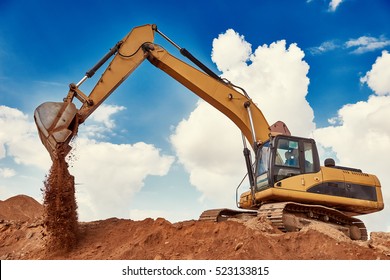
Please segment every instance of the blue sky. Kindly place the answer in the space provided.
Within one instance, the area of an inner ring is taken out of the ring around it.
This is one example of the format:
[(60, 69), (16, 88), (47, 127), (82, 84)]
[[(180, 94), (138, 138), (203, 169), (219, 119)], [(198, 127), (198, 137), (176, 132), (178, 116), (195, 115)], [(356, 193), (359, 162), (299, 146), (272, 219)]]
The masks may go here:
[[(182, 47), (186, 48), (218, 74), (247, 89), (271, 123), (279, 119), (284, 120), (294, 134), (315, 138), (320, 145), (322, 160), (330, 154), (341, 164), (359, 168), (378, 175), (381, 180), (386, 201), (390, 202), (388, 166), (385, 159), (390, 147), (389, 98), (390, 2), (385, 0), (370, 1), (366, 0), (254, 1), (250, 4), (233, 1), (67, 1), (16, 1), (0, 0), (0, 119), (0, 200), (22, 193), (43, 200), (40, 189), (51, 160), (38, 140), (32, 117), (35, 108), (44, 101), (60, 101), (67, 93), (69, 83), (76, 82), (118, 41), (135, 26), (155, 22), (161, 30)], [(135, 219), (150, 216), (162, 216), (171, 220), (194, 219), (205, 209), (216, 207), (234, 207), (235, 189), (244, 174), (240, 131), (232, 125), (228, 131), (220, 131), (208, 123), (215, 118), (218, 127), (227, 120), (198, 100), (196, 96), (161, 71), (145, 61), (80, 129), (71, 170), (76, 177), (79, 214), (81, 220), (101, 219), (116, 216)], [(364, 219), (371, 230), (389, 230), (388, 209)], [(80, 87), (86, 93), (93, 88), (100, 71)], [(157, 36), (156, 41), (176, 56), (181, 57), (169, 44)]]

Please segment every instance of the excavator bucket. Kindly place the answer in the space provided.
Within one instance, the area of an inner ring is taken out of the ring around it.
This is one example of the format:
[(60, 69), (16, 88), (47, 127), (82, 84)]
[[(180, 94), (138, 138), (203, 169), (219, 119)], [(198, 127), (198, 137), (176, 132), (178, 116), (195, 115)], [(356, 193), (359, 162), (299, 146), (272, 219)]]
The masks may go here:
[(62, 102), (46, 102), (37, 107), (34, 113), (34, 117), (38, 130), (41, 141), (48, 151), (53, 160), (57, 158), (60, 152), (65, 157), (71, 149), (69, 143), (73, 135), (75, 135), (77, 131), (77, 120), (76, 115), (78, 110), (74, 104), (70, 102), (66, 103)]

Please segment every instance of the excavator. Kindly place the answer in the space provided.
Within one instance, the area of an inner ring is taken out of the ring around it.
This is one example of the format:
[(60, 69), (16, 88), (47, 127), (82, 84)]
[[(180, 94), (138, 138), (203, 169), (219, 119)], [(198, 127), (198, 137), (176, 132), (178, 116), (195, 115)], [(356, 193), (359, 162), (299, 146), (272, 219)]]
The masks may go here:
[[(178, 45), (158, 29), (155, 24), (147, 24), (134, 28), (105, 55), (77, 84), (70, 84), (68, 93), (62, 102), (46, 102), (37, 107), (34, 113), (34, 117), (41, 141), (48, 151), (53, 161), (68, 154), (71, 149), (70, 143), (77, 133), (79, 127), (115, 90), (141, 64), (146, 60), (173, 78), (228, 117), (241, 130), (243, 142), (243, 152), (249, 180), (249, 189), (238, 195), (239, 187), (236, 192), (238, 209), (213, 209), (204, 211), (200, 216), (199, 220), (221, 221), (232, 218), (243, 218), (254, 217), (263, 218), (283, 232), (299, 231), (310, 223), (325, 223), (341, 231), (353, 240), (367, 240), (367, 229), (363, 222), (354, 216), (377, 212), (384, 208), (380, 182), (375, 175), (364, 173), (360, 169), (335, 165), (335, 160), (328, 158), (321, 167), (315, 140), (301, 137), (292, 136), (286, 125), (281, 120), (270, 126), (261, 111), (244, 89), (217, 75), (188, 51)], [(109, 64), (90, 93), (86, 95), (79, 87), (90, 77), (109, 60)], [(157, 33), (176, 48), (191, 64), (179, 59), (154, 42), (154, 37)], [(81, 104), (78, 109), (74, 102), (75, 97)]]

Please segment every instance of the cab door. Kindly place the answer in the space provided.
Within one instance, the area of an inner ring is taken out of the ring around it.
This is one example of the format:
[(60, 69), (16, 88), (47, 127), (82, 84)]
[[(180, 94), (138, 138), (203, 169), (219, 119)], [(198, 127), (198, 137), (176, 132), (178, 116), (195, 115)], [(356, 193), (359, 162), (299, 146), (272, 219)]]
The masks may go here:
[(272, 162), (272, 176), (273, 184), (277, 187), (284, 187), (289, 186), (288, 188), (305, 191), (307, 187), (321, 182), (322, 178), (320, 170), (318, 154), (315, 142), (313, 139), (302, 138), (289, 136), (277, 136), (274, 143), (274, 149), (272, 153), (273, 157)]
[(301, 147), (302, 147), (302, 152), (304, 161), (302, 162), (303, 166), (303, 181), (304, 191), (311, 187), (315, 185), (320, 184), (323, 180), (322, 172), (320, 171), (318, 155), (316, 147), (314, 140), (310, 139), (303, 139)]
[(272, 153), (273, 157), (272, 159), (273, 175), (273, 179), (274, 183), (278, 182), (282, 180), (296, 175), (301, 174), (300, 162), (299, 159), (299, 141), (291, 137), (277, 137), (275, 140), (275, 145)]

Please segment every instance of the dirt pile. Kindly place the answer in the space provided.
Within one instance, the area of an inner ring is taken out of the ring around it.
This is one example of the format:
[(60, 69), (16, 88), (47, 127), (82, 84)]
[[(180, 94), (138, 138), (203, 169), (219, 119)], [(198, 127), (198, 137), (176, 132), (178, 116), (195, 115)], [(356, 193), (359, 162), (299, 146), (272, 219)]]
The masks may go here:
[(42, 219), (31, 219), (24, 221), (10, 220), (11, 215), (0, 222), (0, 259), (76, 259), (80, 260), (89, 259), (156, 259), (253, 259), (348, 259), (371, 260), (383, 259), (390, 260), (390, 233), (378, 232), (371, 233), (370, 240), (366, 241), (353, 241), (347, 238), (340, 232), (328, 227), (316, 225), (297, 232), (289, 233), (281, 233), (267, 222), (254, 218), (245, 222), (233, 220), (218, 223), (207, 221), (185, 221), (173, 224), (162, 218), (154, 220), (149, 218), (142, 221), (137, 221), (113, 218), (106, 220), (82, 223), (78, 224), (79, 238), (77, 244), (68, 251), (61, 250), (57, 251), (48, 248), (50, 241), (46, 225)]
[(62, 250), (67, 251), (73, 248), (77, 244), (78, 226), (77, 206), (75, 196), (74, 177), (68, 172), (68, 165), (63, 154), (59, 152), (58, 154), (58, 158), (54, 160), (52, 166), (45, 182), (44, 195), (44, 222), (49, 236), (47, 250), (50, 251), (55, 251)]
[(19, 195), (10, 198), (4, 201), (0, 201), (0, 220), (8, 219), (6, 220), (24, 221), (33, 220), (41, 217), (43, 212), (42, 205), (31, 197), (24, 195)]

